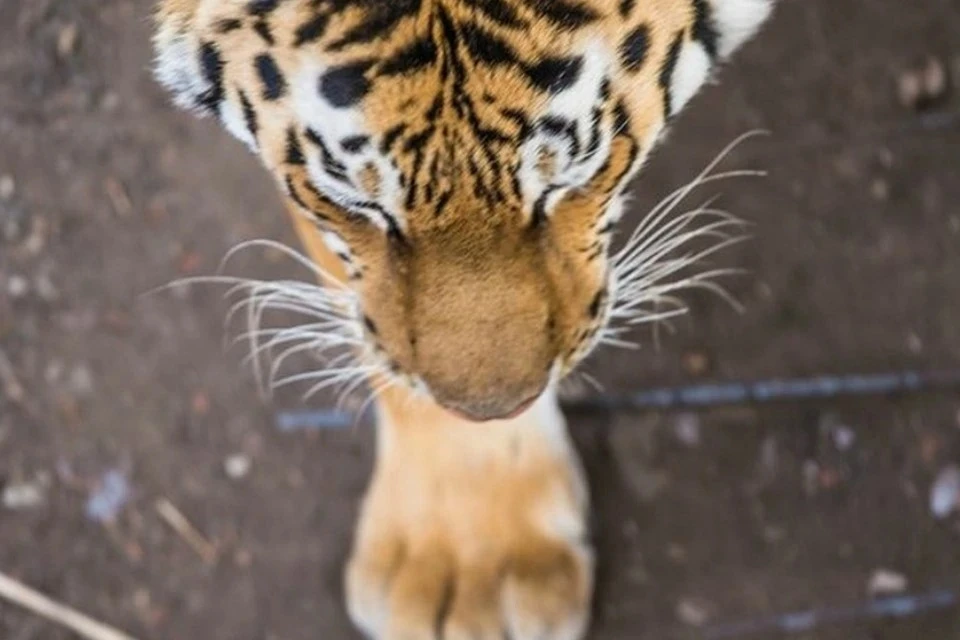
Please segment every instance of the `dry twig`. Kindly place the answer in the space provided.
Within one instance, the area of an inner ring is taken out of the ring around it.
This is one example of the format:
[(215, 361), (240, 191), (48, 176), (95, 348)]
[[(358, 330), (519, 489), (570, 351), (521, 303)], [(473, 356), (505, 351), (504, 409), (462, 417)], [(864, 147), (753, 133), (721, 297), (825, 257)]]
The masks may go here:
[(156, 501), (155, 508), (160, 516), (207, 564), (212, 564), (217, 558), (217, 548), (205, 538), (169, 500), (163, 498)]
[(131, 636), (96, 621), (70, 608), (56, 602), (40, 593), (5, 575), (0, 572), (0, 599), (6, 600), (39, 616), (69, 629), (88, 640), (135, 640)]

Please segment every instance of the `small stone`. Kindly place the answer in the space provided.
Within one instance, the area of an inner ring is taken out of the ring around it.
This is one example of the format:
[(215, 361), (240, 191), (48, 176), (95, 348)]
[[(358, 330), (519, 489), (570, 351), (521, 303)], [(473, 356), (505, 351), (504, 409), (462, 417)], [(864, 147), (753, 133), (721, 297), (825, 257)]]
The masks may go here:
[(8, 201), (12, 198), (16, 191), (16, 185), (13, 176), (5, 174), (0, 176), (0, 200), (4, 201)]
[(917, 355), (922, 353), (924, 345), (920, 336), (913, 332), (910, 332), (907, 337), (907, 346), (909, 351), (913, 354)]
[(152, 606), (152, 598), (150, 593), (147, 589), (139, 588), (135, 590), (133, 597), (133, 603), (135, 608), (142, 613), (148, 612)]
[(10, 485), (4, 488), (2, 496), (2, 501), (3, 507), (9, 510), (15, 511), (32, 509), (42, 505), (44, 501), (44, 494), (41, 486), (37, 483), (23, 483)]
[(901, 74), (898, 78), (897, 82), (898, 94), (901, 105), (907, 108), (916, 108), (921, 99), (923, 88), (923, 81), (921, 75), (914, 71), (909, 71)]
[(49, 274), (42, 273), (35, 278), (34, 285), (37, 295), (44, 301), (50, 303), (57, 301), (60, 296), (59, 291), (53, 283)]
[(930, 100), (938, 100), (944, 97), (948, 88), (948, 74), (945, 65), (939, 58), (931, 57), (927, 62), (923, 72), (924, 89), (927, 95)]
[(886, 201), (889, 197), (889, 185), (885, 180), (878, 178), (871, 183), (870, 190), (871, 196), (878, 201)]
[(68, 385), (71, 392), (78, 396), (88, 396), (94, 391), (94, 383), (93, 376), (89, 368), (85, 365), (79, 365), (74, 367), (69, 376)]
[(942, 61), (935, 57), (930, 57), (921, 66), (902, 72), (898, 78), (897, 83), (899, 100), (904, 107), (919, 111), (928, 107), (944, 98), (948, 89), (948, 76), (946, 68)]
[(224, 469), (227, 476), (233, 480), (240, 480), (248, 476), (252, 466), (252, 462), (249, 457), (242, 454), (236, 454), (228, 457), (224, 462)]
[(667, 549), (667, 555), (670, 560), (677, 564), (685, 564), (688, 558), (687, 550), (682, 545), (675, 543), (671, 543)]
[(843, 425), (837, 425), (832, 432), (832, 437), (834, 444), (838, 451), (843, 452), (849, 451), (854, 445), (856, 441), (856, 433), (850, 427)]
[(682, 413), (676, 417), (673, 427), (674, 435), (678, 442), (690, 448), (695, 448), (700, 446), (701, 442), (701, 424), (699, 416), (694, 413)]
[(616, 467), (627, 486), (641, 501), (648, 502), (655, 500), (668, 485), (668, 475), (653, 464), (657, 434), (661, 427), (660, 418), (639, 418), (635, 416), (618, 416), (611, 426), (609, 437)]
[(8, 278), (7, 285), (7, 292), (12, 299), (20, 299), (27, 295), (29, 291), (29, 282), (25, 277), (18, 275), (13, 275)]
[(930, 509), (935, 518), (942, 520), (952, 515), (960, 506), (960, 470), (957, 466), (951, 465), (942, 470), (938, 475), (931, 489), (930, 500)]
[(787, 531), (782, 527), (775, 525), (765, 525), (763, 531), (763, 536), (765, 541), (770, 544), (778, 543), (786, 537)]
[(56, 360), (52, 360), (46, 367), (44, 371), (44, 379), (47, 385), (54, 385), (60, 382), (62, 379), (64, 371), (64, 366), (62, 361)]
[(895, 157), (891, 149), (884, 147), (879, 150), (878, 153), (877, 158), (881, 166), (886, 169), (892, 169), (895, 162)]
[(60, 29), (57, 40), (57, 55), (62, 58), (67, 58), (73, 55), (76, 51), (79, 40), (79, 31), (76, 24), (71, 23)]
[(107, 91), (102, 97), (99, 105), (101, 110), (107, 113), (113, 113), (119, 108), (121, 101), (120, 96), (116, 93), (112, 91)]
[(682, 365), (685, 372), (689, 375), (696, 377), (702, 376), (709, 372), (711, 365), (711, 361), (708, 354), (699, 350), (694, 350), (683, 353), (682, 360)]
[(887, 569), (877, 569), (872, 575), (868, 584), (868, 594), (872, 596), (892, 595), (893, 594), (903, 593), (908, 588), (908, 580), (904, 575)]
[(837, 469), (829, 467), (821, 467), (818, 478), (820, 488), (828, 491), (834, 489), (840, 485), (844, 479), (844, 475)]
[(23, 249), (27, 255), (35, 257), (41, 254), (46, 243), (47, 229), (47, 224), (45, 219), (41, 217), (35, 217), (29, 234), (23, 242)]
[(768, 485), (776, 480), (779, 464), (780, 457), (778, 444), (775, 436), (769, 435), (761, 443), (757, 468), (758, 480), (761, 486)]
[(692, 598), (684, 598), (678, 602), (675, 610), (677, 618), (683, 623), (691, 627), (700, 628), (704, 626), (710, 619), (709, 604), (700, 599)]
[(194, 394), (191, 400), (191, 411), (196, 415), (202, 417), (208, 415), (210, 410), (210, 403), (209, 398), (205, 392), (201, 390), (197, 390)]
[(252, 565), (253, 559), (251, 552), (245, 549), (238, 549), (234, 555), (234, 563), (241, 568), (247, 568)]
[(85, 507), (85, 516), (92, 521), (103, 523), (114, 522), (131, 498), (131, 488), (130, 483), (124, 472), (118, 469), (113, 469), (104, 473), (88, 498)]
[(645, 585), (649, 583), (651, 578), (649, 572), (643, 564), (640, 561), (631, 563), (626, 572), (626, 577), (629, 582), (635, 585)]

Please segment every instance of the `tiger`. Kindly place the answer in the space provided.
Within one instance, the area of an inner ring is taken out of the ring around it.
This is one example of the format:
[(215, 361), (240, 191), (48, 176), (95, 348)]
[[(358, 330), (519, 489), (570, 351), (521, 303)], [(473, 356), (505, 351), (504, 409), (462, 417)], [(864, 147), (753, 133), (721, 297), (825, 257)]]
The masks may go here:
[(160, 0), (154, 19), (155, 76), (180, 107), (201, 116), (210, 115), (260, 159), (274, 179), (304, 250), (321, 281), (296, 304), (315, 305), (318, 318), (332, 321), (376, 395), (377, 453), (344, 573), (347, 613), (358, 629), (372, 640), (579, 640), (589, 631), (595, 560), (588, 527), (589, 490), (558, 403), (557, 386), (599, 345), (616, 340), (611, 320), (641, 307), (617, 304), (626, 291), (639, 300), (657, 281), (642, 251), (667, 224), (663, 215), (636, 231), (626, 281), (611, 248), (630, 182), (682, 109), (772, 14), (775, 0)]

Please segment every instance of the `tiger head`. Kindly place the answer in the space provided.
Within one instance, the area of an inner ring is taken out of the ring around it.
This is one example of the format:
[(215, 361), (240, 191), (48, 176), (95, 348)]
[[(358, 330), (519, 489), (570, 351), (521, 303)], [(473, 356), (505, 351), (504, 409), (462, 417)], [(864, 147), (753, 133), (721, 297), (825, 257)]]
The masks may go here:
[(328, 246), (344, 263), (366, 343), (385, 368), (455, 412), (475, 420), (501, 419), (523, 410), (551, 384), (574, 368), (603, 338), (616, 288), (608, 257), (611, 233), (621, 213), (623, 188), (676, 114), (708, 77), (715, 62), (730, 55), (766, 18), (772, 0), (220, 0), (167, 0), (161, 4), (156, 35), (157, 75), (183, 107), (211, 114), (260, 157), (288, 198), (321, 229)]

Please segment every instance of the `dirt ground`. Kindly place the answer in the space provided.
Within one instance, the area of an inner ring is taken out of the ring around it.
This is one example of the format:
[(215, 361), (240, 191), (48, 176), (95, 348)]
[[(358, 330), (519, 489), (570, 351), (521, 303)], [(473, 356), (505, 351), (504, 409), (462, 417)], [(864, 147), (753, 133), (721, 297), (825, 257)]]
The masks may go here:
[[(340, 573), (372, 458), (370, 428), (288, 434), (275, 427), (278, 412), (304, 409), (295, 397), (262, 401), (238, 352), (222, 350), (224, 305), (216, 290), (197, 288), (144, 299), (139, 294), (184, 275), (212, 273), (228, 248), (251, 237), (294, 242), (266, 172), (227, 134), (172, 109), (148, 75), (148, 0), (2, 0), (0, 4), (0, 459), (0, 570), (145, 640), (333, 640), (356, 638), (343, 612)], [(739, 134), (759, 127), (772, 133), (744, 144), (725, 166), (765, 168), (769, 178), (723, 184), (724, 206), (754, 223), (753, 240), (724, 254), (719, 263), (751, 272), (729, 283), (746, 310), (740, 315), (712, 296), (691, 296), (693, 314), (639, 352), (603, 351), (589, 369), (610, 390), (740, 378), (949, 366), (960, 358), (960, 93), (955, 88), (923, 114), (902, 105), (896, 79), (931, 55), (959, 73), (960, 0), (783, 1), (770, 27), (697, 99), (642, 175), (625, 229)], [(941, 395), (725, 409), (696, 414), (576, 414), (570, 426), (585, 458), (597, 508), (600, 585), (593, 639), (679, 640), (706, 637), (705, 625), (864, 601), (874, 572), (885, 569), (914, 592), (960, 588), (960, 521), (931, 516), (929, 490), (939, 471), (960, 458), (960, 397)], [(960, 613), (955, 609), (908, 619), (833, 626), (795, 637), (823, 640), (945, 640), (960, 637)], [(88, 499), (109, 469), (129, 480), (131, 497), (113, 524), (98, 523), (87, 514)], [(0, 602), (0, 639), (61, 640), (72, 635)], [(169, 499), (219, 551), (208, 563), (157, 514), (155, 502)], [(290, 264), (254, 252), (241, 266), (248, 275), (296, 274)]]

